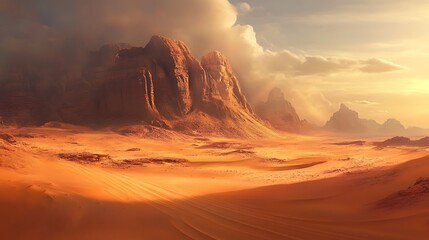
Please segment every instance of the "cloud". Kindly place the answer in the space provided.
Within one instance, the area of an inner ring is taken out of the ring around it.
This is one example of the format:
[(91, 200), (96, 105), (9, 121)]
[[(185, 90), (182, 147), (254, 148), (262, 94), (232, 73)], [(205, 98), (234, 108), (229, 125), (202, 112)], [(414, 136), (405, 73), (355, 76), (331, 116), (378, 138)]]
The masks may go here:
[[(245, 28), (232, 28), (236, 21), (237, 15), (234, 7), (227, 0), (211, 0), (207, 1), (193, 0), (172, 1), (168, 0), (126, 0), (122, 1), (108, 0), (94, 0), (89, 2), (82, 0), (69, 1), (65, 0), (46, 0), (42, 2), (26, 0), (21, 1), (3, 0), (0, 9), (0, 23), (2, 30), (0, 37), (0, 66), (3, 71), (20, 68), (33, 72), (43, 69), (50, 72), (61, 71), (65, 75), (69, 72), (79, 67), (89, 50), (93, 50), (106, 43), (125, 42), (138, 46), (145, 45), (152, 35), (159, 34), (176, 38), (186, 41), (199, 56), (204, 52), (215, 48), (216, 42), (222, 42), (224, 50), (229, 41), (236, 45), (234, 38), (243, 38), (249, 34)], [(47, 78), (57, 78), (51, 74)]]
[[(403, 69), (403, 67), (380, 59), (358, 60), (330, 57), (301, 55), (288, 50), (270, 51), (262, 48), (256, 39), (256, 34), (252, 26), (236, 24), (238, 11), (251, 11), (252, 7), (246, 2), (240, 2), (234, 6), (226, 0), (183, 0), (179, 2), (168, 0), (127, 0), (118, 2), (113, 0), (94, 0), (89, 3), (83, 0), (68, 1), (64, 0), (47, 0), (43, 2), (5, 0), (0, 10), (3, 17), (0, 20), (5, 27), (0, 38), (0, 54), (3, 59), (12, 60), (9, 56), (16, 56), (19, 60), (23, 60), (20, 56), (24, 54), (26, 59), (37, 58), (42, 58), (43, 62), (48, 62), (54, 60), (55, 56), (67, 54), (68, 60), (79, 59), (87, 50), (96, 48), (105, 43), (126, 42), (136, 45), (144, 45), (152, 35), (159, 34), (173, 37), (185, 41), (197, 55), (201, 56), (206, 52), (213, 49), (221, 50), (230, 57), (234, 65), (239, 68), (252, 65), (262, 71), (286, 72), (290, 75), (310, 75), (331, 74), (337, 72), (359, 70), (370, 73), (379, 73)], [(362, 66), (357, 67), (361, 62)]]
[(354, 101), (354, 103), (362, 105), (378, 105), (381, 103), (375, 102), (374, 102), (366, 100), (356, 100), (358, 101)]
[(397, 64), (381, 59), (375, 58), (373, 58), (362, 62), (362, 66), (363, 65), (360, 69), (362, 71), (368, 73), (378, 73), (391, 72), (403, 70), (406, 68)]
[[(79, 78), (83, 62), (88, 51), (96, 49), (106, 43), (126, 42), (136, 46), (144, 46), (152, 35), (159, 34), (182, 40), (189, 46), (197, 58), (212, 50), (219, 50), (229, 58), (250, 100), (256, 101), (262, 86), (269, 86), (274, 80), (292, 88), (298, 88), (299, 82), (292, 80), (303, 76), (312, 77), (324, 76), (348, 72), (381, 73), (404, 69), (400, 66), (381, 59), (363, 59), (317, 56), (286, 49), (275, 51), (265, 49), (258, 43), (253, 26), (237, 24), (237, 16), (252, 11), (252, 6), (244, 1), (233, 6), (228, 0), (183, 0), (179, 1), (167, 0), (95, 0), (91, 1), (79, 0), (60, 0), (30, 1), (2, 0), (0, 7), (0, 24), (3, 28), (0, 37), (0, 71), (20, 70), (45, 81), (59, 82)], [(309, 115), (322, 116), (312, 105), (320, 109), (329, 109), (327, 101), (320, 91), (314, 88), (309, 96), (308, 87), (300, 90), (290, 91), (290, 97), (296, 99), (297, 108), (309, 108)], [(326, 107), (319, 106), (321, 101)]]
[(356, 105), (373, 106), (380, 105), (380, 103), (379, 102), (375, 102), (366, 100), (354, 100), (356, 101), (351, 101), (345, 102), (345, 104)]
[(297, 73), (301, 75), (308, 75), (319, 74), (323, 75), (335, 73), (344, 71), (352, 69), (355, 64), (355, 61), (347, 59), (333, 58), (327, 58), (319, 56), (308, 56), (302, 64), (297, 70)]
[(296, 54), (288, 50), (283, 50), (275, 52), (267, 50), (258, 58), (259, 65), (263, 71), (270, 73), (284, 74), (287, 76), (306, 76), (317, 75), (324, 76), (346, 72), (380, 73), (392, 72), (393, 71), (403, 70), (406, 68), (382, 59), (375, 59), (363, 60), (347, 58), (329, 57), (305, 55)]

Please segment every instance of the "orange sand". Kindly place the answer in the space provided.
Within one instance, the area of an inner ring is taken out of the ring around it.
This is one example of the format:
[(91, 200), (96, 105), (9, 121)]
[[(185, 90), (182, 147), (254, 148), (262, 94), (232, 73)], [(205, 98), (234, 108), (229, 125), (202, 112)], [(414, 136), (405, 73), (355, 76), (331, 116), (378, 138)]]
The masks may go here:
[[(17, 144), (11, 144), (0, 140), (0, 239), (364, 239), (426, 239), (429, 234), (429, 194), (424, 191), (402, 197), (396, 204), (393, 197), (388, 204), (382, 204), (386, 198), (413, 185), (419, 177), (429, 177), (429, 152), (422, 148), (397, 148), (375, 149), (370, 140), (362, 145), (333, 145), (354, 139), (339, 139), (327, 136), (309, 137), (285, 134), (273, 139), (230, 139), (191, 137), (177, 134), (164, 139), (145, 139), (134, 136), (125, 136), (109, 131), (93, 131), (71, 127), (67, 129), (45, 128), (8, 128), (1, 131), (16, 136)], [(109, 156), (97, 162), (74, 161), (70, 159), (62, 159), (59, 154), (69, 154), (74, 157), (77, 153), (98, 154)]]

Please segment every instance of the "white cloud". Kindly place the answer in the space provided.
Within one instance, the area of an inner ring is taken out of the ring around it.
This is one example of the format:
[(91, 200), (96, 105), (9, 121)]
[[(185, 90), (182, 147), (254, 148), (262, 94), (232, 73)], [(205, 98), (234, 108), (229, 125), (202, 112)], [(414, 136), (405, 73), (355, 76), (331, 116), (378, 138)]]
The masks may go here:
[(398, 71), (406, 69), (404, 67), (399, 65), (382, 59), (377, 58), (373, 58), (362, 62), (362, 66), (363, 65), (360, 69), (362, 71), (368, 73), (380, 73)]

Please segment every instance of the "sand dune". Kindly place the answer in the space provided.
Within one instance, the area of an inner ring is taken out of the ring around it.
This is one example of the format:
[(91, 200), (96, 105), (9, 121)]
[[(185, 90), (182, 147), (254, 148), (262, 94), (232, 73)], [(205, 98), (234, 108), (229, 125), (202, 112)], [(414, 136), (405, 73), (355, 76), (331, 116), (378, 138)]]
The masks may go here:
[(425, 239), (429, 233), (429, 211), (426, 183), (417, 179), (429, 176), (429, 154), (425, 148), (402, 147), (378, 149), (370, 144), (333, 144), (353, 141), (353, 139), (333, 139), (327, 136), (309, 137), (290, 135), (274, 139), (262, 139), (258, 141), (236, 139), (181, 137), (180, 141), (165, 139), (161, 141), (121, 135), (110, 131), (75, 130), (45, 127), (41, 128), (4, 129), (4, 133), (12, 137), (14, 141), (0, 140), (0, 235), (2, 239)]

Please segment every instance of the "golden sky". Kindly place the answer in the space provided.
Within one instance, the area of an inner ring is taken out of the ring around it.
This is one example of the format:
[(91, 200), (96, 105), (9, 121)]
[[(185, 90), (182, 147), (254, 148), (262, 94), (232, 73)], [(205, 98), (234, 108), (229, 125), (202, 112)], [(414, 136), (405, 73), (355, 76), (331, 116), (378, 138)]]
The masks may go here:
[[(382, 66), (374, 66), (366, 68), (374, 70), (365, 72), (346, 69), (336, 69), (328, 73), (318, 73), (307, 76), (298, 76), (290, 77), (288, 87), (296, 88), (306, 98), (318, 102), (320, 106), (313, 110), (298, 108), (298, 112), (315, 122), (322, 124), (327, 113), (338, 107), (341, 102), (360, 112), (362, 117), (369, 118), (382, 122), (389, 118), (397, 118), (405, 124), (429, 127), (429, 110), (426, 106), (429, 101), (429, 33), (429, 1), (421, 0), (402, 1), (398, 0), (350, 0), (346, 1), (336, 0), (313, 1), (309, 0), (269, 0), (265, 1), (249, 0), (245, 4), (241, 1), (233, 1), (239, 9), (246, 4), (238, 18), (238, 23), (252, 25), (258, 42), (267, 49), (278, 52), (286, 49), (296, 54), (352, 59), (379, 59), (399, 66), (393, 71), (382, 71)], [(297, 105), (307, 105), (299, 95), (291, 94), (292, 101), (297, 101)]]

